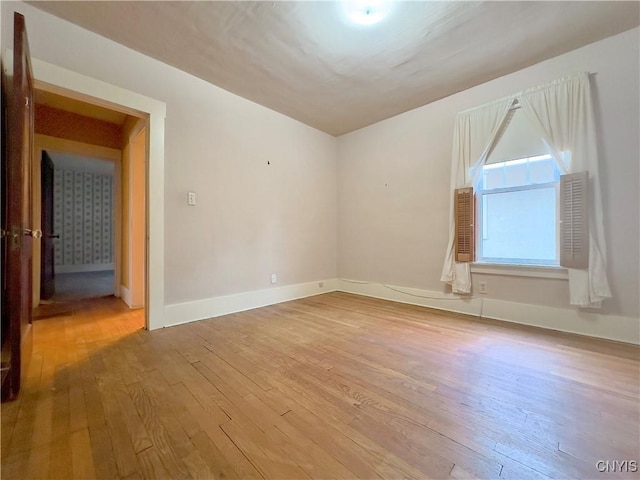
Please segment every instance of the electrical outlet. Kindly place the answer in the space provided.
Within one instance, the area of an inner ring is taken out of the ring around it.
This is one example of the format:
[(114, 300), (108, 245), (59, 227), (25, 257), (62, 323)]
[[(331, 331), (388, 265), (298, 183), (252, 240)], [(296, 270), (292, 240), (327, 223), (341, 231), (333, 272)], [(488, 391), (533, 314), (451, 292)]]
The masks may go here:
[(277, 282), (277, 276), (274, 272), (272, 275), (271, 273), (271, 282), (272, 284), (276, 284)]
[(190, 206), (195, 206), (196, 204), (196, 193), (194, 192), (188, 192), (187, 199), (189, 207)]
[(485, 281), (480, 281), (478, 284), (478, 289), (480, 294), (487, 294), (487, 282)]
[(323, 288), (324, 286), (324, 282), (320, 281), (318, 284), (319, 288)]

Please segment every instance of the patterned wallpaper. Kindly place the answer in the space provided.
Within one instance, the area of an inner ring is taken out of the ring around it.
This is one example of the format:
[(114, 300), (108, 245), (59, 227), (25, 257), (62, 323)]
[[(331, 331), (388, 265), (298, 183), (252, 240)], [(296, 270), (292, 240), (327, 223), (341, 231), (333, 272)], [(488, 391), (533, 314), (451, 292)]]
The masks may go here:
[(113, 176), (85, 172), (55, 168), (54, 173), (54, 233), (59, 234), (61, 238), (55, 241), (55, 265), (65, 265), (109, 264), (113, 262)]

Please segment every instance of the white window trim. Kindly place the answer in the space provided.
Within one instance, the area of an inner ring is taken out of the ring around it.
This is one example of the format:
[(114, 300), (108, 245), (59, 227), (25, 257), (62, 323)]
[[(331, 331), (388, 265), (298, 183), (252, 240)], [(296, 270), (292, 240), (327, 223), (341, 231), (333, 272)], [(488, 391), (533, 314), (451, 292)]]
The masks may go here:
[(529, 265), (514, 265), (476, 262), (471, 264), (471, 272), (473, 273), (494, 275), (543, 278), (568, 280), (568, 269), (557, 266)]

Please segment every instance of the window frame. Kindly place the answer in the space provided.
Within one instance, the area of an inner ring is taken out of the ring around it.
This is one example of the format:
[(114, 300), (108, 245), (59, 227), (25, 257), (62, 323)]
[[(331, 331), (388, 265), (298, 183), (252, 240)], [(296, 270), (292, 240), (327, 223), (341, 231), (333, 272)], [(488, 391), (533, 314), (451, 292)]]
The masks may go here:
[[(476, 198), (476, 216), (475, 221), (478, 226), (475, 233), (476, 248), (474, 264), (480, 266), (531, 267), (539, 267), (545, 269), (561, 269), (560, 262), (560, 229), (557, 224), (560, 213), (560, 178), (563, 172), (549, 153), (520, 158), (507, 160), (493, 164), (483, 165), (476, 181), (474, 191)], [(486, 199), (488, 195), (508, 193), (553, 188), (555, 192), (555, 216), (556, 220), (555, 239), (555, 259), (551, 261), (522, 258), (518, 259), (499, 257), (484, 257), (483, 252), (483, 245), (485, 228), (485, 222), (487, 217), (484, 213), (486, 208)], [(484, 189), (484, 169), (488, 166), (502, 164), (503, 170), (508, 162), (526, 161), (527, 167), (527, 178), (529, 183), (525, 185)], [(542, 183), (531, 184), (531, 178), (530, 163), (532, 159), (544, 159), (553, 159), (554, 173), (554, 181)]]

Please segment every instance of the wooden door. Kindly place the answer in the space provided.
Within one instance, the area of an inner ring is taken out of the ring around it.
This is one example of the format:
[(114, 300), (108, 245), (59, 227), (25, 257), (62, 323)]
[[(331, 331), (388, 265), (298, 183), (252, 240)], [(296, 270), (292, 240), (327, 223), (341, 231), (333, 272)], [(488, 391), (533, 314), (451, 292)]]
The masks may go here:
[(47, 152), (43, 150), (41, 162), (41, 228), (42, 228), (40, 278), (40, 298), (43, 300), (49, 300), (55, 293), (54, 275), (54, 239), (60, 237), (54, 234), (54, 219), (53, 215), (54, 205), (54, 196), (53, 185), (54, 167), (53, 162)]
[(32, 231), (31, 184), (34, 121), (33, 108), (33, 81), (24, 16), (14, 13), (14, 35), (13, 68), (11, 72), (7, 72), (3, 82), (6, 108), (5, 137), (7, 146), (3, 150), (3, 227), (2, 256), (3, 274), (2, 331), (2, 399), (13, 399), (19, 394), (21, 379), (31, 355), (32, 339), (32, 240), (42, 232)]

